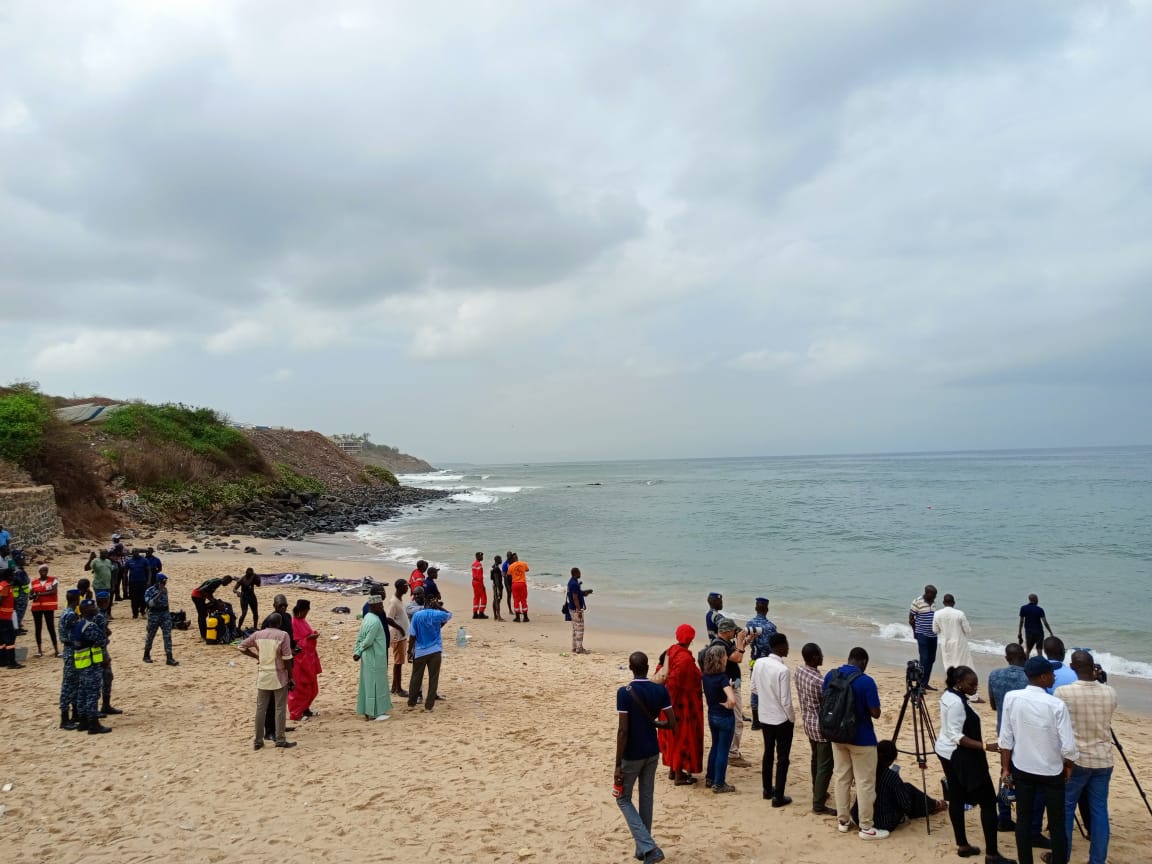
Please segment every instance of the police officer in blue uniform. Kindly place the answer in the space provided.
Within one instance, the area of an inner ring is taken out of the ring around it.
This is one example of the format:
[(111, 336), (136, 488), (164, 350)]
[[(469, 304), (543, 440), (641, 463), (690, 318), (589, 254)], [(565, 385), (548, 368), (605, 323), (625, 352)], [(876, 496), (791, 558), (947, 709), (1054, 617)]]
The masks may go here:
[(101, 644), (104, 635), (100, 627), (94, 620), (97, 608), (93, 600), (85, 599), (80, 602), (80, 618), (73, 627), (71, 638), (73, 650), (73, 663), (78, 676), (77, 697), (77, 706), (80, 716), (80, 729), (91, 734), (111, 732), (109, 728), (99, 724), (98, 705), (104, 656)]
[(145, 593), (145, 603), (147, 610), (147, 621), (146, 640), (143, 660), (147, 663), (153, 663), (150, 654), (157, 629), (162, 632), (164, 646), (167, 659), (166, 664), (170, 666), (180, 665), (173, 657), (172, 636), (172, 617), (170, 612), (167, 585), (168, 577), (161, 572), (155, 575), (155, 582)]
[(74, 666), (73, 656), (72, 631), (79, 619), (78, 606), (81, 599), (81, 590), (71, 589), (66, 592), (66, 607), (58, 618), (57, 629), (63, 663), (63, 671), (60, 695), (61, 729), (74, 730), (78, 728), (77, 692), (78, 676)]
[(101, 706), (99, 711), (102, 716), (116, 715), (123, 714), (122, 710), (112, 707), (110, 700), (111, 689), (114, 676), (109, 648), (110, 634), (108, 618), (111, 608), (111, 591), (98, 591), (96, 594), (97, 612), (93, 619), (102, 632), (103, 665), (101, 669)]

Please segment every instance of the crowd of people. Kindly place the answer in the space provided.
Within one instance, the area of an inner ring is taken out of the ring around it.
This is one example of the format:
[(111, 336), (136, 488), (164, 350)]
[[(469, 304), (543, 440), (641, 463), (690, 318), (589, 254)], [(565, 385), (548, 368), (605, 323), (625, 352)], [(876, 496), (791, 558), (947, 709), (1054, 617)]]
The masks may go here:
[[(939, 652), (946, 670), (939, 702), (939, 731), (931, 745), (944, 773), (944, 795), (938, 800), (900, 777), (896, 742), (880, 739), (874, 726), (883, 709), (865, 648), (853, 647), (842, 665), (825, 672), (822, 647), (809, 641), (791, 665), (789, 638), (768, 618), (769, 598), (756, 597), (754, 611), (743, 627), (725, 613), (721, 593), (708, 594), (704, 648), (694, 654), (695, 628), (683, 623), (649, 677), (649, 657), (638, 651), (628, 658), (633, 680), (619, 689), (614, 794), (635, 841), (635, 857), (649, 864), (665, 857), (651, 834), (655, 779), (662, 761), (674, 786), (703, 785), (714, 794), (735, 793), (728, 769), (752, 768), (741, 752), (746, 723), (764, 739), (759, 778), (762, 796), (774, 809), (789, 806), (788, 781), (797, 716), (810, 747), (811, 813), (835, 818), (837, 831), (879, 841), (905, 823), (948, 810), (960, 858), (983, 854), (987, 864), (1014, 864), (1000, 852), (1000, 836), (1012, 832), (1020, 864), (1033, 864), (1033, 848), (1042, 848), (1042, 861), (1068, 862), (1077, 807), (1089, 838), (1089, 864), (1105, 864), (1109, 839), (1108, 793), (1112, 769), (1112, 719), (1118, 699), (1089, 652), (1076, 649), (1069, 662), (1034, 593), (1021, 609), (1017, 639), (1004, 647), (1005, 666), (993, 671), (987, 681), (988, 702), (996, 714), (996, 736), (987, 735), (973, 705), (982, 702), (967, 640), (972, 628), (950, 593), (936, 609), (937, 588), (929, 584), (909, 607), (908, 620), (918, 644), (917, 674), (908, 686), (922, 699), (938, 689), (930, 683)], [(59, 728), (100, 734), (112, 731), (100, 721), (123, 712), (112, 705), (113, 670), (110, 646), (113, 603), (119, 599), (147, 622), (143, 660), (149, 664), (156, 631), (162, 632), (167, 665), (174, 665), (168, 578), (151, 548), (126, 550), (116, 534), (111, 547), (92, 554), (83, 569), (92, 573), (64, 592), (64, 610), (59, 609), (60, 582), (43, 563), (29, 579), (23, 554), (6, 543), (0, 549), (0, 667), (19, 669), (14, 647), (31, 610), (38, 656), (44, 656), (44, 634), (62, 663)], [(285, 735), (311, 716), (322, 670), (308, 600), (300, 598), (290, 613), (285, 595), (275, 595), (272, 612), (257, 625), (259, 577), (250, 567), (244, 575), (207, 578), (191, 592), (201, 638), (211, 643), (233, 612), (215, 593), (231, 585), (243, 609), (234, 631), (239, 652), (258, 660), (254, 748), (296, 746)], [(420, 560), (408, 579), (372, 587), (351, 656), (360, 666), (355, 712), (368, 720), (389, 720), (394, 695), (430, 713), (441, 699), (442, 630), (452, 619), (437, 585), (438, 569)], [(492, 618), (501, 621), (504, 602), (515, 622), (528, 622), (527, 564), (511, 551), (491, 566)], [(579, 568), (572, 568), (561, 610), (572, 624), (572, 652), (582, 654), (587, 595)], [(472, 562), (473, 619), (488, 619), (483, 552)], [(984, 849), (968, 842), (964, 812), (978, 808)], [(751, 717), (745, 717), (742, 678), (748, 659)], [(987, 752), (1000, 755), (999, 784), (989, 771)], [(402, 667), (412, 667), (405, 688)], [(252, 628), (240, 630), (250, 612)], [(704, 726), (711, 735), (705, 755)]]
[[(1111, 724), (1118, 698), (1088, 651), (1076, 650), (1067, 666), (1063, 642), (1053, 635), (1035, 594), (1021, 610), (1020, 633), (1005, 649), (1005, 666), (992, 672), (987, 683), (990, 706), (996, 713), (996, 734), (987, 736), (973, 704), (981, 702), (967, 642), (971, 627), (950, 593), (936, 610), (936, 587), (929, 585), (912, 604), (908, 616), (921, 652), (906, 698), (926, 700), (938, 648), (943, 652), (946, 674), (939, 700), (939, 730), (931, 746), (945, 776), (940, 800), (901, 778), (896, 741), (879, 739), (875, 725), (883, 709), (875, 680), (867, 674), (869, 655), (863, 647), (852, 647), (844, 664), (825, 672), (823, 650), (813, 641), (801, 647), (801, 662), (789, 665), (790, 641), (768, 617), (769, 599), (757, 597), (754, 613), (742, 627), (723, 613), (723, 596), (716, 591), (707, 596), (706, 647), (694, 655), (695, 628), (683, 623), (649, 676), (649, 657), (638, 651), (628, 658), (632, 681), (617, 691), (618, 726), (613, 794), (634, 839), (636, 858), (649, 864), (665, 859), (651, 832), (655, 780), (661, 760), (674, 786), (693, 786), (704, 774), (704, 787), (719, 795), (736, 791), (727, 769), (750, 766), (740, 752), (744, 722), (762, 733), (761, 793), (774, 809), (792, 804), (787, 788), (797, 713), (810, 746), (811, 813), (836, 817), (836, 830), (868, 840), (882, 840), (901, 825), (948, 810), (959, 858), (983, 855), (987, 864), (1016, 864), (1001, 852), (1001, 835), (1013, 833), (1019, 864), (1032, 864), (1037, 847), (1044, 862), (1068, 862), (1077, 807), (1089, 842), (1089, 864), (1105, 864), (1109, 839), (1108, 794), (1113, 760)], [(984, 848), (969, 843), (964, 814), (978, 808)], [(744, 660), (750, 660), (751, 718), (744, 717), (741, 680)], [(1000, 757), (995, 783), (986, 754)], [(705, 720), (712, 741), (705, 757)], [(1050, 635), (1034, 640), (1042, 626)]]

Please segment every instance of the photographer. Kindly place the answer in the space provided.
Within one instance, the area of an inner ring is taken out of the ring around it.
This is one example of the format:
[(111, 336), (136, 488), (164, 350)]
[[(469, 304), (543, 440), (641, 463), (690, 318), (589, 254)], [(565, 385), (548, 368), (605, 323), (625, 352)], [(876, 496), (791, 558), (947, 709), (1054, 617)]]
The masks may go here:
[(586, 608), (585, 597), (593, 593), (591, 589), (582, 589), (580, 568), (573, 567), (571, 571), (571, 577), (567, 585), (565, 609), (565, 617), (572, 622), (572, 654), (584, 654), (589, 653), (583, 646), (583, 639), (585, 627), (584, 620), (584, 613)]
[(1078, 752), (1065, 791), (1065, 832), (1070, 852), (1072, 847), (1075, 808), (1082, 796), (1086, 796), (1090, 817), (1085, 820), (1090, 840), (1089, 864), (1102, 864), (1106, 861), (1110, 835), (1108, 800), (1110, 781), (1113, 769), (1112, 720), (1118, 704), (1116, 691), (1099, 679), (1106, 676), (1087, 651), (1075, 650), (1071, 658), (1071, 668), (1078, 677), (1074, 683), (1055, 688), (1055, 696), (1067, 705)]
[(421, 691), (425, 670), (428, 674), (428, 691), (424, 701), (424, 711), (432, 711), (437, 700), (437, 694), (443, 650), (441, 631), (452, 617), (452, 613), (443, 609), (442, 601), (438, 598), (426, 597), (424, 607), (411, 616), (409, 631), (409, 658), (413, 665), (409, 687), (408, 708), (415, 708), (417, 695)]
[(741, 664), (744, 658), (748, 635), (746, 631), (738, 628), (733, 620), (718, 614), (714, 619), (717, 627), (717, 635), (708, 646), (699, 653), (699, 665), (703, 668), (704, 653), (707, 649), (717, 645), (723, 647), (727, 656), (726, 672), (731, 686), (736, 695), (736, 709), (734, 713), (735, 726), (729, 752), (728, 765), (735, 767), (750, 767), (750, 763), (743, 758), (740, 749), (742, 739), (743, 723), (742, 709), (740, 700)]

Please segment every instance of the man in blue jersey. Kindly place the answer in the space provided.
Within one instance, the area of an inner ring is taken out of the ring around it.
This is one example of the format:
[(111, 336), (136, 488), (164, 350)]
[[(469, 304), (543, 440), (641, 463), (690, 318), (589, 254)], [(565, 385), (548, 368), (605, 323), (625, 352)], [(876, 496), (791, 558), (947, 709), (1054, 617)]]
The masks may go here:
[(937, 595), (937, 588), (932, 585), (926, 585), (923, 594), (912, 602), (908, 615), (908, 624), (912, 627), (919, 650), (919, 658), (922, 669), (922, 681), (925, 690), (936, 691), (929, 683), (937, 653), (938, 638), (933, 629), (933, 621), (935, 614), (934, 601)]
[(709, 640), (715, 639), (717, 635), (716, 621), (718, 617), (723, 617), (718, 614), (723, 610), (723, 599), (721, 594), (717, 592), (708, 593), (707, 602), (709, 610), (706, 614), (706, 632)]

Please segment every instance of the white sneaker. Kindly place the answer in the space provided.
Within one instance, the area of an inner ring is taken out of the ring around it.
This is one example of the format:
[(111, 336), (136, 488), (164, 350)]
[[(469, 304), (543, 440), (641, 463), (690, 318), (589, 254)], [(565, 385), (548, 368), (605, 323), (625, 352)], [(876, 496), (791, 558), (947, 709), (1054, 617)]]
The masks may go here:
[(390, 719), (390, 715), (386, 714), (382, 714), (374, 718), (376, 722), (377, 721), (385, 721)]
[(837, 826), (838, 831), (845, 834), (849, 832), (851, 828), (851, 822), (846, 822), (848, 823), (838, 821)]
[(866, 840), (883, 839), (889, 837), (889, 831), (882, 829), (873, 828), (866, 829), (861, 828), (859, 832), (859, 838)]

